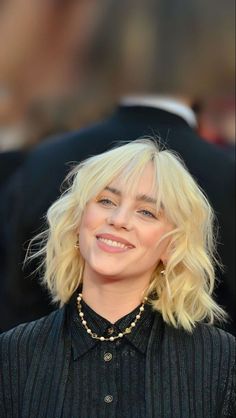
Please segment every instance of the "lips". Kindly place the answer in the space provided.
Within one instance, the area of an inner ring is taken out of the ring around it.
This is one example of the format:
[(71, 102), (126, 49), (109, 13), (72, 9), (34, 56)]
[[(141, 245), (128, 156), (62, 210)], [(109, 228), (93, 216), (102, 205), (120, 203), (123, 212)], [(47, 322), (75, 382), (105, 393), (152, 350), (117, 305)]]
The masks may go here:
[(126, 249), (124, 248), (131, 249), (136, 247), (128, 241), (123, 238), (106, 233), (102, 233), (104, 234), (98, 234), (96, 237), (99, 241), (104, 242), (104, 243), (113, 247), (122, 248)]

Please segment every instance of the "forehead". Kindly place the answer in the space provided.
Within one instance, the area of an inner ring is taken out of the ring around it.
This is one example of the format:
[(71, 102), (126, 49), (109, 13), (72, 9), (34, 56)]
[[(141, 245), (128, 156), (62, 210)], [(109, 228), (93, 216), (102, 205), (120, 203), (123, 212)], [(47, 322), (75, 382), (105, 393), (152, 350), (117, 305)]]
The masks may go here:
[(154, 168), (152, 163), (148, 163), (141, 172), (137, 176), (137, 173), (133, 174), (128, 172), (128, 171), (121, 174), (116, 178), (110, 182), (108, 186), (109, 186), (118, 190), (123, 194), (128, 194), (133, 196), (142, 195), (146, 195), (151, 197), (156, 198), (157, 191), (155, 175)]

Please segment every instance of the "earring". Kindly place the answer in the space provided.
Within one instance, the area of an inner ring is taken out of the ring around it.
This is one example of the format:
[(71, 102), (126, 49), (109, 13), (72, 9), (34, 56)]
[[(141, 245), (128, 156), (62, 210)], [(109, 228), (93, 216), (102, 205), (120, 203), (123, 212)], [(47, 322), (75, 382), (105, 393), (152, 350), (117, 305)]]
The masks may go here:
[(166, 274), (166, 270), (163, 270), (159, 273), (163, 276), (167, 275)]
[(79, 249), (80, 247), (79, 241), (79, 237), (77, 237), (76, 244), (75, 242), (74, 247), (75, 249)]

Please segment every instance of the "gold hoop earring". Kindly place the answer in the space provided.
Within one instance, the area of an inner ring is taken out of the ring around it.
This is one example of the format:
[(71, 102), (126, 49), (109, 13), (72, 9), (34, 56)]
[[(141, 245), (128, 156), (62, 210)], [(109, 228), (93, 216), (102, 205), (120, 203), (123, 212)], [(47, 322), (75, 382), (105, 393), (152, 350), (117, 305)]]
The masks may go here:
[(77, 237), (76, 244), (75, 242), (74, 247), (75, 249), (79, 249), (80, 247), (79, 241), (79, 237)]

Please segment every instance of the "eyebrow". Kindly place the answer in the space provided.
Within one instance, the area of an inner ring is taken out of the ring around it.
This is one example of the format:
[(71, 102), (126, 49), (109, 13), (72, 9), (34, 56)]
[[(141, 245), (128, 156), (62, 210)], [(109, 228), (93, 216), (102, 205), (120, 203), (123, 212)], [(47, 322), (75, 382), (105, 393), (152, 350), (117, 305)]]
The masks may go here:
[[(137, 201), (143, 201), (147, 203), (155, 204), (157, 203), (156, 199), (153, 198), (145, 194), (139, 194), (141, 195), (137, 195), (136, 198)], [(121, 191), (115, 188), (108, 186), (103, 189), (109, 191), (112, 193), (118, 196), (121, 196)]]

